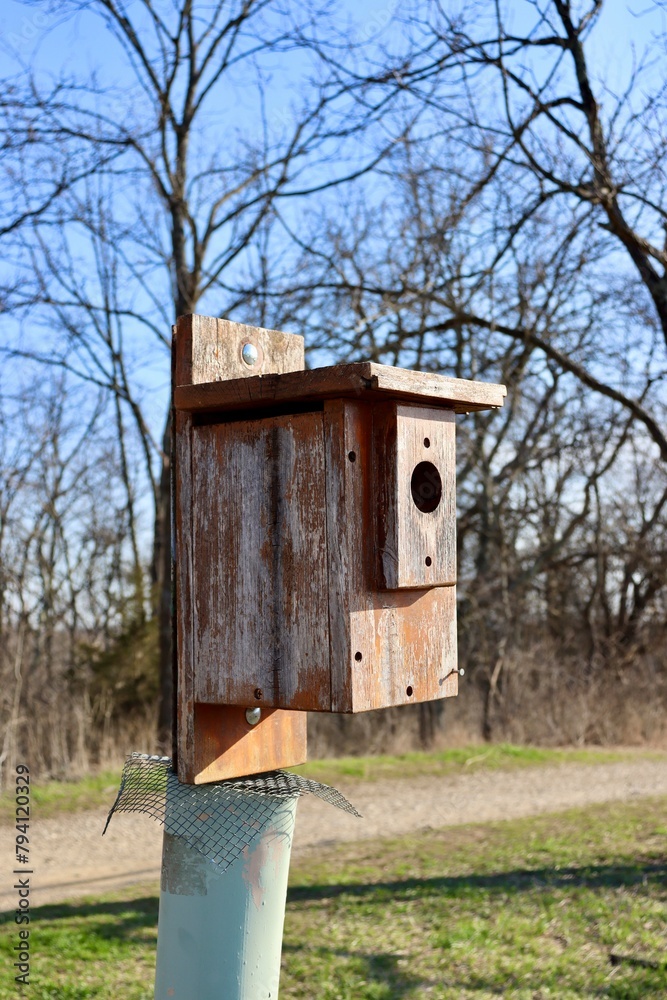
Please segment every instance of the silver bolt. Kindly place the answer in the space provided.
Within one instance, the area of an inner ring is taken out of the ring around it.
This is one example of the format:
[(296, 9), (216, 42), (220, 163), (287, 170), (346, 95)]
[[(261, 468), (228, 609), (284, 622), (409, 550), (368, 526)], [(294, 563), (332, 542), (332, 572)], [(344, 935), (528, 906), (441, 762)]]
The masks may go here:
[(259, 353), (256, 346), (251, 343), (245, 343), (242, 348), (242, 359), (249, 367), (253, 367), (257, 362), (259, 357)]
[(260, 721), (261, 717), (261, 709), (258, 707), (250, 707), (246, 709), (245, 715), (247, 723), (252, 726), (256, 725)]
[(461, 676), (465, 676), (465, 672), (464, 668), (459, 668), (458, 670), (458, 674)]

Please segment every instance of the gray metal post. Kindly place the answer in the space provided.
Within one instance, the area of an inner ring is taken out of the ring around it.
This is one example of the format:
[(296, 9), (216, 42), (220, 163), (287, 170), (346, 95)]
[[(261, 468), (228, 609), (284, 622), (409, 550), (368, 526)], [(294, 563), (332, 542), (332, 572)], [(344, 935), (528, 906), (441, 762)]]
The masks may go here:
[[(256, 820), (250, 815), (250, 826), (257, 831), (251, 845), (220, 875), (206, 858), (183, 839), (170, 833), (168, 810), (163, 845), (162, 878), (159, 909), (155, 1000), (277, 1000), (289, 863), (297, 802), (295, 798), (270, 798), (271, 808), (267, 817), (267, 799), (259, 805)], [(239, 795), (239, 807), (248, 812), (248, 797)]]

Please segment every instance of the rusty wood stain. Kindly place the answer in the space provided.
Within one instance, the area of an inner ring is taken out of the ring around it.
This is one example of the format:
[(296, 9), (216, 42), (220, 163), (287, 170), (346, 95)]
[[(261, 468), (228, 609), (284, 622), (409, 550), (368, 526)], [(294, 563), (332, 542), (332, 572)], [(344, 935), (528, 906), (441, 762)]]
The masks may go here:
[(285, 767), (306, 762), (306, 729), (307, 719), (304, 713), (264, 708), (259, 724), (251, 727), (245, 718), (245, 706), (236, 706), (195, 703), (194, 708), (196, 743), (194, 768), (197, 784)]

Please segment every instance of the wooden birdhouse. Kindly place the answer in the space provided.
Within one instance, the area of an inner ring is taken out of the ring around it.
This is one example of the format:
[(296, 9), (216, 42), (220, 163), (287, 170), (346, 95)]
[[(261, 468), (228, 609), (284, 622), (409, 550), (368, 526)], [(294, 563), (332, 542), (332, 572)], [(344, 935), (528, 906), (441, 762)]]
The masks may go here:
[(175, 332), (174, 390), (176, 651), (178, 700), (177, 745), (178, 774), (182, 781), (199, 782), (268, 770), (305, 760), (305, 712), (357, 712), (448, 697), (457, 694), (456, 585), (455, 413), (502, 406), (505, 387), (361, 362), (303, 371), (303, 339), (195, 315), (181, 318)]

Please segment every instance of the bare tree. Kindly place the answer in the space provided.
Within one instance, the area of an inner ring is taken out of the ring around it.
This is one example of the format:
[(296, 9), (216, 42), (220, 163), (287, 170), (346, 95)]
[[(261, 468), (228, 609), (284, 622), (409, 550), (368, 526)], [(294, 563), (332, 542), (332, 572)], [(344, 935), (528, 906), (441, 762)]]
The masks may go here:
[[(292, 232), (300, 280), (286, 280), (273, 291), (283, 311), (288, 301), (307, 329), (314, 349), (507, 382), (510, 392), (506, 411), (495, 416), (473, 415), (462, 426), (459, 537), (464, 652), (486, 670), (487, 694), (497, 691), (511, 650), (529, 642), (541, 622), (557, 648), (588, 665), (626, 662), (665, 619), (665, 378), (667, 374), (662, 297), (665, 279), (664, 78), (648, 58), (635, 66), (620, 97), (592, 79), (587, 53), (603, 4), (591, 3), (577, 16), (573, 4), (543, 4), (470, 6), (454, 18), (442, 4), (418, 4), (409, 18), (402, 52), (384, 51), (384, 66), (348, 73), (349, 86), (373, 108), (381, 103), (406, 123), (404, 137), (371, 185), (345, 204), (319, 212), (308, 226)], [(506, 27), (513, 13), (522, 31)]]
[[(510, 393), (504, 413), (472, 415), (460, 425), (459, 548), (463, 653), (485, 679), (487, 733), (502, 704), (513, 650), (544, 638), (556, 657), (583, 657), (582, 677), (637, 652), (664, 617), (665, 458), (665, 150), (664, 80), (648, 56), (634, 63), (618, 96), (591, 69), (590, 56), (606, 7), (600, 0), (582, 5), (557, 1), (466, 5), (455, 17), (449, 5), (421, 2), (399, 10), (393, 26), (354, 45), (322, 5), (286, 7), (257, 0), (212, 5), (96, 0), (58, 6), (65, 15), (101, 19), (116, 67), (93, 80), (72, 69), (54, 85), (39, 72), (13, 80), (4, 103), (8, 140), (0, 153), (5, 189), (14, 200), (2, 235), (13, 266), (3, 268), (3, 306), (12, 316), (10, 356), (60, 373), (113, 403), (103, 410), (114, 429), (114, 480), (122, 496), (114, 508), (114, 541), (92, 566), (106, 566), (108, 584), (90, 580), (100, 616), (118, 614), (117, 580), (125, 573), (125, 593), (141, 593), (147, 523), (154, 522), (151, 590), (161, 638), (161, 741), (166, 747), (170, 725), (169, 426), (165, 418), (169, 325), (179, 313), (199, 310), (307, 333), (310, 363), (360, 357), (509, 384)], [(423, 739), (428, 740), (434, 720), (423, 716)]]
[[(12, 353), (69, 369), (85, 381), (117, 395), (116, 418), (121, 444), (130, 432), (139, 441), (145, 461), (142, 481), (152, 489), (154, 501), (153, 594), (160, 625), (161, 698), (160, 729), (162, 746), (168, 745), (171, 719), (169, 464), (170, 432), (168, 419), (156, 434), (153, 399), (157, 379), (165, 386), (170, 325), (178, 315), (205, 308), (214, 313), (233, 313), (245, 297), (237, 291), (247, 258), (261, 255), (261, 239), (279, 199), (290, 216), (297, 201), (360, 175), (382, 157), (383, 149), (342, 148), (359, 125), (354, 115), (344, 116), (348, 93), (330, 73), (327, 77), (312, 39), (327, 21), (327, 8), (304, 3), (294, 10), (258, 0), (208, 6), (185, 0), (175, 5), (143, 0), (139, 5), (116, 0), (98, 0), (60, 5), (61, 12), (102, 18), (116, 60), (122, 59), (123, 73), (114, 87), (72, 76), (47, 90), (30, 79), (16, 99), (24, 124), (11, 141), (28, 157), (26, 136), (41, 151), (65, 139), (83, 154), (94, 150), (99, 164), (94, 176), (69, 185), (57, 200), (56, 228), (30, 216), (20, 231), (23, 266), (37, 281), (14, 289), (7, 304), (30, 323), (58, 333), (38, 347), (25, 335)], [(133, 520), (135, 487), (126, 475), (129, 512)], [(151, 373), (145, 360), (157, 351), (162, 357)], [(17, 180), (22, 191), (28, 186), (29, 167)], [(303, 64), (296, 73), (286, 69), (288, 59)], [(146, 363), (146, 377), (137, 379), (137, 363)]]
[[(82, 648), (100, 652), (122, 631), (126, 596), (133, 569), (132, 544), (120, 447), (112, 424), (108, 430), (111, 400), (87, 398), (61, 374), (51, 385), (43, 384), (37, 397), (32, 387), (16, 390), (3, 400), (0, 445), (0, 665), (3, 742), (0, 751), (0, 773), (27, 752), (35, 767), (47, 773), (65, 772), (75, 756), (84, 752), (88, 764), (95, 740), (96, 706), (83, 707), (91, 691), (91, 657), (82, 659)], [(76, 728), (85, 729), (86, 739), (77, 739)]]

